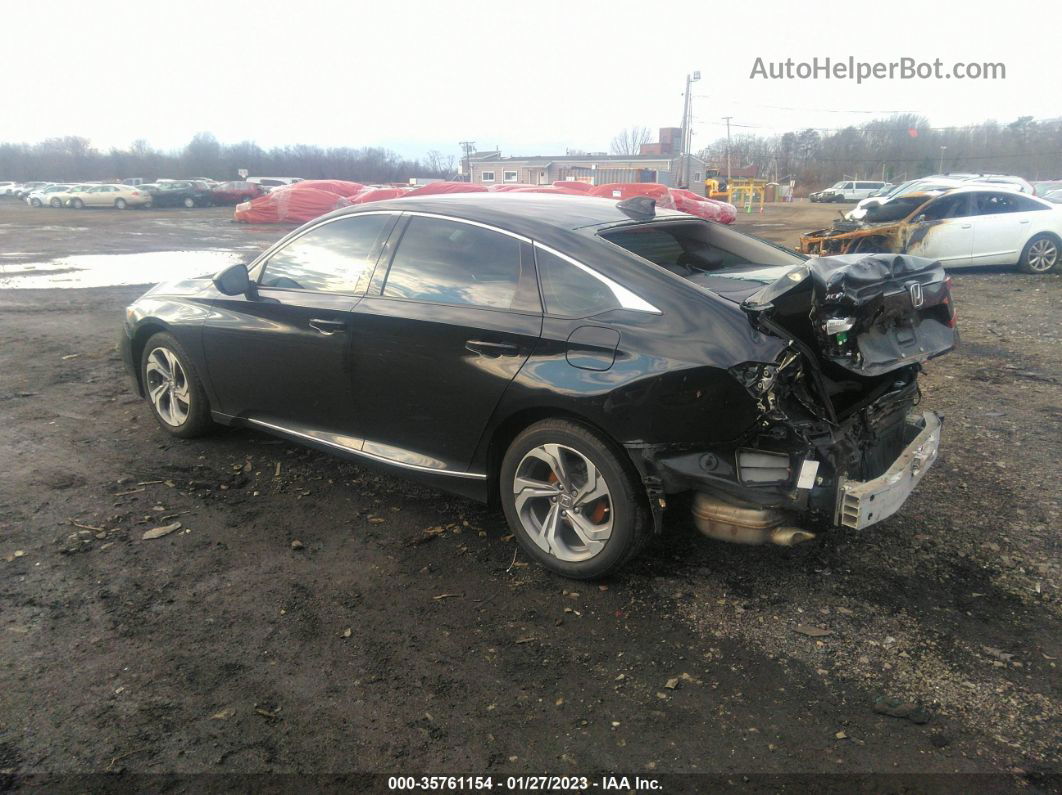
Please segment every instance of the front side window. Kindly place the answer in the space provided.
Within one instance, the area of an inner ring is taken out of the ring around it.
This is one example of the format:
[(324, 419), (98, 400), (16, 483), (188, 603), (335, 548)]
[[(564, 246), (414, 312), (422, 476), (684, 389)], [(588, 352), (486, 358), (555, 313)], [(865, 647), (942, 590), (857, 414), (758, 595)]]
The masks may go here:
[(378, 240), (389, 226), (392, 216), (385, 214), (372, 214), (342, 218), (316, 227), (284, 245), (270, 256), (258, 281), (264, 287), (359, 294), (364, 292), (371, 274)]
[(384, 296), (448, 304), (469, 305), (509, 310), (516, 295), (521, 270), (520, 241), (502, 233), (468, 224), (436, 218), (412, 217), (404, 233), (391, 265), (383, 291)]
[(551, 253), (536, 246), (535, 255), (546, 314), (570, 318), (589, 317), (621, 307), (610, 287), (592, 274)]
[(969, 194), (958, 194), (951, 196), (946, 196), (929, 203), (921, 213), (925, 219), (930, 221), (964, 217), (970, 215), (968, 208), (968, 200)]

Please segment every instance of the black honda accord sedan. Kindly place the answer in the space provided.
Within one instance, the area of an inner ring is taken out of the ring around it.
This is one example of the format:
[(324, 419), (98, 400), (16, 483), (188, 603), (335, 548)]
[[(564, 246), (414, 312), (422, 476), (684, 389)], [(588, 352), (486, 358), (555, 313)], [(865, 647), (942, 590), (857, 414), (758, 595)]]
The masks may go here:
[(812, 537), (811, 527), (864, 528), (895, 513), (936, 457), (942, 421), (931, 411), (916, 411), (920, 365), (956, 344), (949, 281), (938, 263), (890, 254), (810, 259), (720, 225), (656, 207), (650, 199), (613, 200), (534, 194), (469, 194), (402, 199), (337, 210), (287, 235), (250, 265), (235, 265), (214, 276), (156, 286), (127, 309), (122, 346), (128, 370), (165, 431), (184, 438), (203, 434), (214, 423), (251, 427), (360, 461), (383, 465), (444, 489), (500, 505), (525, 551), (548, 568), (571, 578), (600, 577), (628, 561), (659, 528), (671, 496), (691, 491), (694, 521), (710, 537), (745, 543), (791, 544)]

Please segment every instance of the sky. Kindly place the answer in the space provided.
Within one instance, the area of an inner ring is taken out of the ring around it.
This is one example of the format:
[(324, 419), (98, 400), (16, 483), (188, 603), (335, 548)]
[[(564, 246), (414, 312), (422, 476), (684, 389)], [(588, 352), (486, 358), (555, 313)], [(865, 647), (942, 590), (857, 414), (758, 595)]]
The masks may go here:
[[(1052, 0), (998, 3), (891, 0), (886, 4), (711, 0), (665, 2), (534, 2), (305, 0), (301, 3), (235, 0), (50, 1), (46, 3), (5, 2), (0, 85), (0, 141), (31, 142), (64, 135), (87, 136), (97, 148), (123, 147), (139, 137), (162, 149), (180, 148), (198, 131), (209, 131), (224, 143), (253, 140), (263, 147), (299, 143), (327, 146), (383, 146), (411, 158), (432, 149), (460, 156), (459, 141), (474, 140), (479, 150), (499, 148), (507, 155), (563, 153), (566, 149), (606, 151), (614, 134), (629, 126), (679, 126), (687, 75), (698, 69), (702, 78), (693, 85), (693, 150), (725, 135), (724, 116), (732, 116), (733, 131), (766, 134), (807, 127), (836, 128), (905, 110), (927, 116), (934, 127), (957, 126), (995, 119), (1005, 123), (1025, 114), (1044, 119), (1062, 116), (1059, 88), (1062, 62), (1032, 43), (1038, 30), (1059, 28), (1062, 6)], [(1005, 80), (769, 80), (751, 77), (758, 56), (766, 64), (783, 60), (892, 61), (905, 57), (923, 61), (1003, 63)]]

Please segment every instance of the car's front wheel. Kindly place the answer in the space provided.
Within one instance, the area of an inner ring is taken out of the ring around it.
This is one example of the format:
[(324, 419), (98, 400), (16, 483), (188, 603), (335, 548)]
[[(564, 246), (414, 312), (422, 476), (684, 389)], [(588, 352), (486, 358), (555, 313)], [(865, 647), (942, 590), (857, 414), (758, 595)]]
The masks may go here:
[(190, 197), (186, 197), (183, 201), (183, 206), (186, 208), (193, 208), (197, 205), (194, 199)]
[(212, 424), (207, 398), (202, 384), (189, 357), (176, 339), (169, 333), (161, 332), (152, 336), (144, 347), (141, 359), (141, 375), (144, 391), (148, 398), (154, 415), (162, 428), (174, 436), (189, 438), (202, 435), (209, 430)]
[(114, 205), (116, 209), (121, 210), (125, 210), (128, 206), (126, 201), (120, 198), (116, 200)]
[(50, 206), (53, 208), (62, 208), (62, 202), (59, 198), (54, 198), (50, 200)]
[(1059, 240), (1050, 234), (1038, 234), (1031, 238), (1024, 248), (1019, 263), (1019, 269), (1025, 273), (1036, 274), (1043, 274), (1052, 271), (1058, 263), (1060, 255)]
[(84, 208), (84, 202), (81, 200), (76, 198), (71, 200), (69, 206), (75, 209), (80, 209)]
[(41, 199), (34, 198), (30, 200), (31, 206), (35, 208), (40, 208), (42, 205)]
[(616, 570), (641, 550), (650, 535), (650, 522), (644, 492), (632, 466), (621, 449), (590, 428), (568, 420), (552, 419), (536, 423), (519, 434), (509, 447), (502, 462), (499, 483), (501, 501), (507, 520), (524, 550), (545, 567), (564, 576), (579, 579), (602, 577)]

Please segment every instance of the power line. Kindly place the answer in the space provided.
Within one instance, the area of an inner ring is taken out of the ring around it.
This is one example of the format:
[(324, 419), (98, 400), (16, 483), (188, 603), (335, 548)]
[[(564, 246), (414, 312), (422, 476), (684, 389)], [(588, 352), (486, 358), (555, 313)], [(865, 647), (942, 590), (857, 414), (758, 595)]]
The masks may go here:
[[(865, 114), (882, 113), (905, 114), (916, 114), (918, 111), (910, 110), (888, 109), (839, 109), (773, 105), (769, 104), (749, 102), (742, 100), (736, 100), (726, 99), (725, 102), (730, 103), (775, 109), (808, 112), (851, 113), (861, 113)], [(722, 99), (711, 95), (694, 95), (699, 98)]]

